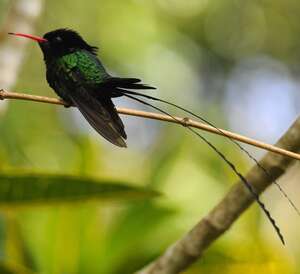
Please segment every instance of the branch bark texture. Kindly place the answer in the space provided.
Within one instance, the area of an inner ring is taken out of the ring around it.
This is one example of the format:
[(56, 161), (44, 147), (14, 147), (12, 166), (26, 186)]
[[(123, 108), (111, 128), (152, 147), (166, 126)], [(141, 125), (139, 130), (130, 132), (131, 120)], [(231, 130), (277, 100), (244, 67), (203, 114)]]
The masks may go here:
[[(162, 255), (142, 270), (135, 273), (140, 274), (172, 274), (179, 273), (188, 267), (197, 260), (201, 258), (204, 251), (234, 223), (238, 218), (254, 201), (253, 197), (240, 181), (234, 185), (224, 198), (189, 232), (174, 244), (167, 249)], [(269, 152), (259, 163), (269, 171), (271, 176), (266, 176), (262, 170), (255, 165), (246, 175), (246, 179), (251, 183), (258, 193), (261, 193), (276, 180), (284, 174), (294, 161), (293, 159), (284, 157), (280, 155)], [(277, 143), (276, 146), (287, 150), (296, 152), (300, 150), (300, 119), (299, 117)]]

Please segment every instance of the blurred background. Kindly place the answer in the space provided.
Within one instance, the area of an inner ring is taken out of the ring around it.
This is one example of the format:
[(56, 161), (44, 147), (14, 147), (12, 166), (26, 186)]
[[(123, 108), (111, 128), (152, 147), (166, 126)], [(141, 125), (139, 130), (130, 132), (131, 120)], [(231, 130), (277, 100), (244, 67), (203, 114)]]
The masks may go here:
[[(153, 95), (179, 104), (203, 116), (216, 125), (272, 144), (285, 132), (297, 116), (300, 105), (300, 2), (296, 0), (246, 0), (242, 1), (230, 0), (152, 0), (95, 0), (85, 1), (63, 0), (0, 0), (0, 87), (12, 91), (48, 96), (56, 96), (46, 83), (44, 65), (41, 52), (36, 43), (8, 36), (6, 32), (13, 31), (42, 35), (53, 29), (64, 27), (76, 30), (91, 44), (99, 47), (99, 56), (112, 75), (142, 78), (144, 82), (158, 88)], [(8, 264), (6, 273), (42, 273), (49, 274), (78, 273), (124, 274), (132, 273), (163, 252), (165, 248), (186, 232), (218, 202), (237, 179), (228, 167), (208, 147), (182, 127), (156, 121), (122, 116), (128, 135), (128, 149), (118, 149), (95, 133), (76, 110), (51, 105), (9, 100), (0, 103), (0, 172), (6, 173), (28, 172), (92, 177), (113, 180), (121, 180), (137, 186), (148, 187), (162, 192), (162, 197), (148, 201), (91, 201), (73, 204), (2, 209), (0, 217), (0, 259)], [(273, 186), (262, 197), (286, 237), (287, 246), (283, 248), (269, 223), (256, 205), (246, 212), (223, 237), (211, 246), (202, 259), (185, 273), (220, 273), (220, 266), (223, 273), (299, 273), (300, 249), (299, 218)], [(245, 174), (253, 164), (226, 139), (203, 133), (235, 163)], [(293, 201), (300, 207), (299, 167), (297, 163), (280, 181)], [(122, 98), (115, 100), (117, 106), (151, 110), (140, 104)], [(159, 105), (173, 114), (187, 116), (175, 109)], [(265, 153), (246, 146), (259, 159)]]

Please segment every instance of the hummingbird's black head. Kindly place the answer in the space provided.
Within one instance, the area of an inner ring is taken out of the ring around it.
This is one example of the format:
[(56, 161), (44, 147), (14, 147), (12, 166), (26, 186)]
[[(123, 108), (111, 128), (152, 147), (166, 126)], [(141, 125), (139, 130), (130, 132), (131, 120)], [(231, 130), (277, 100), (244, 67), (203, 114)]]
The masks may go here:
[(94, 54), (97, 52), (97, 47), (90, 46), (87, 42), (85, 42), (81, 36), (76, 32), (72, 30), (68, 29), (59, 29), (46, 33), (43, 37), (44, 40), (45, 38), (45, 42), (38, 42), (44, 54), (45, 60), (49, 57), (59, 57), (77, 50), (86, 50)]
[(10, 34), (27, 38), (31, 39), (39, 43), (41, 49), (44, 55), (45, 60), (48, 61), (59, 57), (77, 50), (86, 50), (92, 53), (92, 54), (96, 54), (97, 50), (97, 47), (90, 46), (89, 44), (85, 42), (81, 36), (76, 32), (72, 30), (68, 29), (58, 29), (47, 33), (42, 37), (27, 34), (19, 33), (8, 33)]

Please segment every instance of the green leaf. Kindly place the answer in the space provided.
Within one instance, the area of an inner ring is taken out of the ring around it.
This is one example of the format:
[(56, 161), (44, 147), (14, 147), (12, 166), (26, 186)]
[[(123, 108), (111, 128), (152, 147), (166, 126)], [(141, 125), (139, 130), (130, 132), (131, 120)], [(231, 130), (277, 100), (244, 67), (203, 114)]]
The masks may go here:
[(100, 181), (89, 178), (84, 178), (68, 176), (46, 175), (32, 175), (26, 174), (24, 175), (0, 175), (0, 206), (7, 206), (37, 203), (48, 203), (71, 202), (100, 199), (111, 199), (116, 200), (132, 198), (150, 198), (158, 195), (158, 193), (154, 191), (124, 184), (118, 182)]

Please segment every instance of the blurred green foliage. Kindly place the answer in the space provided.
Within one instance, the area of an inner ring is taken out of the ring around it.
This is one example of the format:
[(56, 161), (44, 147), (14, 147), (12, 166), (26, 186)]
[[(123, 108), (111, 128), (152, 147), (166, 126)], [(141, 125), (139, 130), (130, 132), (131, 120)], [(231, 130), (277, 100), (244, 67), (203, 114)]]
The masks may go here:
[(94, 180), (86, 178), (61, 176), (41, 175), (36, 174), (32, 175), (25, 174), (21, 175), (0, 175), (0, 205), (11, 207), (14, 205), (24, 205), (38, 203), (42, 204), (61, 203), (72, 201), (83, 201), (99, 199), (132, 198), (144, 198), (157, 196), (158, 194), (153, 191), (129, 186), (123, 183), (117, 182), (98, 182)]
[[(92, 131), (74, 110), (48, 105), (17, 101), (10, 101), (5, 111), (0, 112), (0, 172), (11, 176), (10, 183), (0, 175), (0, 195), (5, 182), (12, 185), (17, 198), (28, 190), (39, 189), (40, 182), (27, 177), (20, 193), (17, 184), (14, 189), (15, 175), (21, 172), (33, 173), (61, 174), (75, 178), (92, 177), (100, 181), (129, 182), (138, 187), (149, 187), (165, 194), (154, 200), (125, 201), (114, 203), (99, 201), (91, 203), (80, 202), (44, 207), (40, 205), (22, 208), (6, 207), (2, 211), (0, 222), (0, 273), (28, 273), (17, 269), (21, 266), (35, 273), (55, 274), (70, 273), (131, 274), (162, 253), (164, 249), (188, 230), (218, 202), (236, 178), (223, 162), (204, 144), (180, 127), (141, 119), (124, 117), (129, 137), (129, 148), (124, 150), (113, 147)], [(207, 117), (219, 126), (228, 127), (228, 116), (222, 105), (225, 95), (227, 77), (238, 62), (253, 56), (267, 55), (279, 61), (293, 73), (298, 71), (299, 65), (300, 23), (300, 2), (295, 0), (253, 1), (165, 0), (148, 1), (142, 0), (106, 0), (96, 1), (53, 0), (44, 2), (43, 13), (37, 24), (36, 34), (41, 34), (56, 28), (65, 27), (77, 30), (91, 44), (100, 47), (99, 55), (112, 74), (123, 76), (141, 77), (145, 82), (158, 87), (157, 96), (177, 102)], [(209, 249), (202, 260), (185, 273), (298, 273), (300, 253), (299, 236), (287, 227), (296, 225), (291, 215), (287, 216), (285, 207), (276, 211), (275, 217), (283, 227), (283, 232), (294, 245), (287, 251), (282, 248), (271, 228), (255, 206), (240, 218), (233, 228)], [(36, 94), (54, 96), (45, 79), (45, 70), (40, 49), (32, 42), (26, 49), (26, 57), (14, 90)], [(238, 165), (241, 172), (246, 172), (250, 165), (236, 148), (222, 138), (204, 134)], [(0, 23), (9, 7), (14, 1), (0, 1)], [(124, 99), (116, 100), (117, 105), (139, 108), (145, 107)], [(68, 182), (59, 178), (66, 192), (75, 190), (65, 188)], [(269, 195), (268, 205), (277, 203)], [(176, 110), (167, 108), (170, 112), (178, 114)]]

